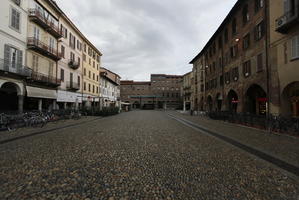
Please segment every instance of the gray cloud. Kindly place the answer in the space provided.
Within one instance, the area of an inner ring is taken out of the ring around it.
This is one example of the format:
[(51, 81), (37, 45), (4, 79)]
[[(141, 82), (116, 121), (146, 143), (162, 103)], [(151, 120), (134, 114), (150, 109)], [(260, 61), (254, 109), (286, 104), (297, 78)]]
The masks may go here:
[(187, 1), (179, 0), (87, 0), (74, 2), (74, 0), (56, 0), (58, 4), (70, 18), (86, 36), (104, 55), (102, 60), (105, 67), (121, 75), (123, 79), (144, 80), (148, 80), (151, 73), (183, 74), (191, 70), (192, 66), (187, 63), (199, 52), (220, 24), (223, 19), (236, 1), (237, 0), (227, 0), (223, 1), (215, 0), (189, 0)]

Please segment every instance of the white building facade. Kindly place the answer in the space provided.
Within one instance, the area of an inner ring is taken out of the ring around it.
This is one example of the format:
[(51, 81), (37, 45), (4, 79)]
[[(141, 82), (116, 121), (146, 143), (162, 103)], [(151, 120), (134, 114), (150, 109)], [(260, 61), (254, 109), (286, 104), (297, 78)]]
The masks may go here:
[(104, 68), (101, 68), (100, 79), (100, 91), (101, 107), (119, 107), (119, 109), (121, 105), (120, 102), (120, 77), (116, 74)]
[(24, 97), (26, 93), (25, 86), (25, 80), (31, 76), (31, 70), (24, 66), (25, 62), (27, 35), (27, 26), (28, 16), (27, 12), (28, 8), (28, 0), (2, 0), (0, 8), (0, 100), (1, 98), (0, 109), (3, 110), (12, 110), (22, 112), (23, 110), (23, 105)]
[(82, 102), (82, 59), (83, 39), (80, 32), (70, 20), (64, 15), (60, 19), (60, 29), (63, 36), (60, 40), (58, 44), (58, 48), (62, 55), (62, 59), (58, 63), (58, 76), (61, 80), (61, 84), (58, 90), (57, 103), (59, 108), (70, 109), (77, 109), (81, 106)]

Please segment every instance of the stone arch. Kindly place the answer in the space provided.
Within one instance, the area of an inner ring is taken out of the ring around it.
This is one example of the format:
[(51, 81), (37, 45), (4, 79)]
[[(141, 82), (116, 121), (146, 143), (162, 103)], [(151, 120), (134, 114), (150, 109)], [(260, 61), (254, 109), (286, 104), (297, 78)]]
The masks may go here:
[(239, 97), (236, 91), (232, 89), (228, 92), (227, 97), (227, 107), (230, 112), (237, 112), (238, 105), (239, 101)]
[(18, 84), (11, 82), (5, 81), (7, 82), (1, 82), (0, 89), (0, 100), (1, 98), (0, 110), (5, 111), (15, 111), (19, 110), (19, 98), (22, 98), (23, 100), (23, 95), (22, 89)]
[(285, 116), (294, 116), (298, 117), (299, 115), (299, 81), (297, 81), (295, 82), (290, 83), (284, 88), (283, 88), (281, 96), (281, 114)]
[(264, 115), (266, 115), (267, 111), (267, 95), (264, 89), (260, 85), (256, 84), (251, 84), (246, 91), (245, 95), (244, 107), (245, 112), (253, 114)]

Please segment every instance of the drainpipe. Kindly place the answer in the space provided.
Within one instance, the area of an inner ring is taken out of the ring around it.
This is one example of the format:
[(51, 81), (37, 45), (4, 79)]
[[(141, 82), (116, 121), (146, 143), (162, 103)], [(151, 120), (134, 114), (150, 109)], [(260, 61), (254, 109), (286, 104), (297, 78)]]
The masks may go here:
[(269, 22), (270, 18), (269, 13), (269, 4), (267, 0), (265, 2), (265, 29), (266, 29), (265, 33), (266, 53), (266, 66), (267, 84), (267, 126), (269, 133), (271, 133), (271, 129), (269, 125), (270, 109), (270, 99), (271, 95), (270, 86), (271, 74), (269, 63), (269, 41), (270, 37), (269, 32), (271, 27), (270, 26)]

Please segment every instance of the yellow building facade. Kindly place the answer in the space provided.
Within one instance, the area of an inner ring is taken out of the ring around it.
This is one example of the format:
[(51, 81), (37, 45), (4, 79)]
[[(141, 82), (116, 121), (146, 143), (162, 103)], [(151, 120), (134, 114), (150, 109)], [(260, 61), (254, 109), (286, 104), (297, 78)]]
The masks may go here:
[(93, 107), (98, 107), (100, 104), (100, 91), (99, 87), (100, 83), (100, 75), (101, 59), (102, 53), (93, 45), (88, 41), (84, 39), (83, 46), (83, 56), (82, 54), (83, 63), (83, 106), (88, 108)]

